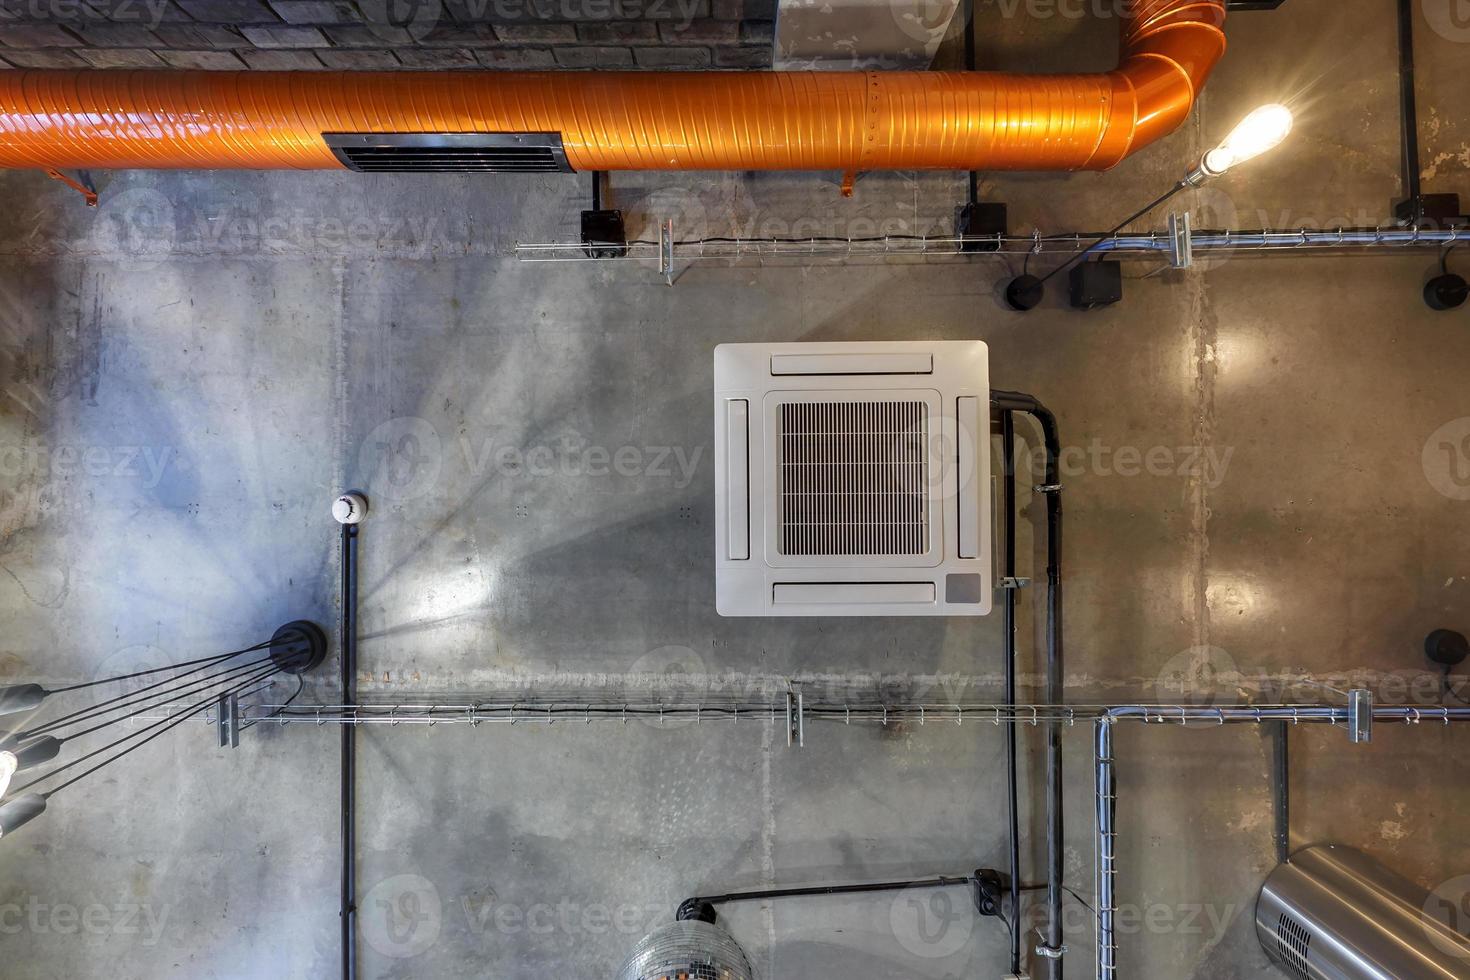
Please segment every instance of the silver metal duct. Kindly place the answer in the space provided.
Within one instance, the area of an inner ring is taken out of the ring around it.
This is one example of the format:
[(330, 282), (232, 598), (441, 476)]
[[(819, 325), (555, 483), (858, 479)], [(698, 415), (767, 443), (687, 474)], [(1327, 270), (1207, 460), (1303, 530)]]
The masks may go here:
[(731, 936), (717, 925), (699, 920), (675, 921), (656, 930), (639, 942), (616, 975), (616, 980), (754, 980), (754, 973), (741, 949)]
[(1297, 980), (1470, 980), (1470, 940), (1447, 926), (1431, 894), (1355, 850), (1334, 844), (1305, 848), (1273, 871), (1262, 889), (1256, 908), (1256, 931), (1267, 955), (1285, 974)]

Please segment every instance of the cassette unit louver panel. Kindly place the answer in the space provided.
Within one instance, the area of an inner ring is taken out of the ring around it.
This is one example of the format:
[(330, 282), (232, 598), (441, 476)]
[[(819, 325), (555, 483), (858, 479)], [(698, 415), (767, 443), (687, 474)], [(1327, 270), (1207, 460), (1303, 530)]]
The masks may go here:
[(723, 345), (716, 349), (717, 606), (723, 615), (979, 615), (989, 612), (992, 571), (989, 550), (989, 389), (985, 344), (977, 342)]
[(787, 402), (780, 404), (778, 438), (778, 483), (779, 549), (783, 556), (834, 556), (921, 555), (928, 551), (927, 458), (924, 447), (928, 408), (923, 401), (866, 400), (847, 402)]

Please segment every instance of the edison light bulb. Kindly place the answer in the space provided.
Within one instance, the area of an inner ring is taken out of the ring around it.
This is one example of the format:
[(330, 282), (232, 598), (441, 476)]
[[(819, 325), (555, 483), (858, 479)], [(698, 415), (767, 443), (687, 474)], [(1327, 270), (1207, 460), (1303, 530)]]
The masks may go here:
[(15, 754), (9, 751), (0, 751), (0, 799), (3, 799), (8, 790), (12, 778), (18, 767), (18, 760)]
[(1205, 155), (1202, 167), (1209, 176), (1219, 176), (1232, 167), (1258, 156), (1280, 145), (1292, 131), (1293, 112), (1283, 104), (1268, 104), (1255, 109), (1236, 126), (1220, 145)]

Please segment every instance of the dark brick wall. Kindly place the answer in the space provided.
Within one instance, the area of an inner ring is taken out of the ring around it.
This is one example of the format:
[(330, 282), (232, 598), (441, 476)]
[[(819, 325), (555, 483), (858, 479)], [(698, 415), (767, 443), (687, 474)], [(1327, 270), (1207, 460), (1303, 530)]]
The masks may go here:
[(637, 69), (770, 68), (775, 0), (0, 0), (0, 68), (197, 68), (209, 70)]

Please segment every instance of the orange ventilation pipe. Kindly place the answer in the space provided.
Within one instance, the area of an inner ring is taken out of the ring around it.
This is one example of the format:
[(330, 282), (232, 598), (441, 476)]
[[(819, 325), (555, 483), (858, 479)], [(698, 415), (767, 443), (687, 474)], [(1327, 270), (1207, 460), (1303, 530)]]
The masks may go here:
[(1224, 48), (1224, 0), (1129, 0), (1125, 7), (1121, 64), (1105, 74), (1048, 75), (978, 72), (657, 72), (403, 73), (12, 70), (0, 73), (0, 168), (338, 169), (344, 166), (323, 139), (325, 133), (559, 133), (567, 164), (577, 170), (840, 170), (850, 172), (895, 169), (1024, 170), (1106, 169), (1181, 125)]

